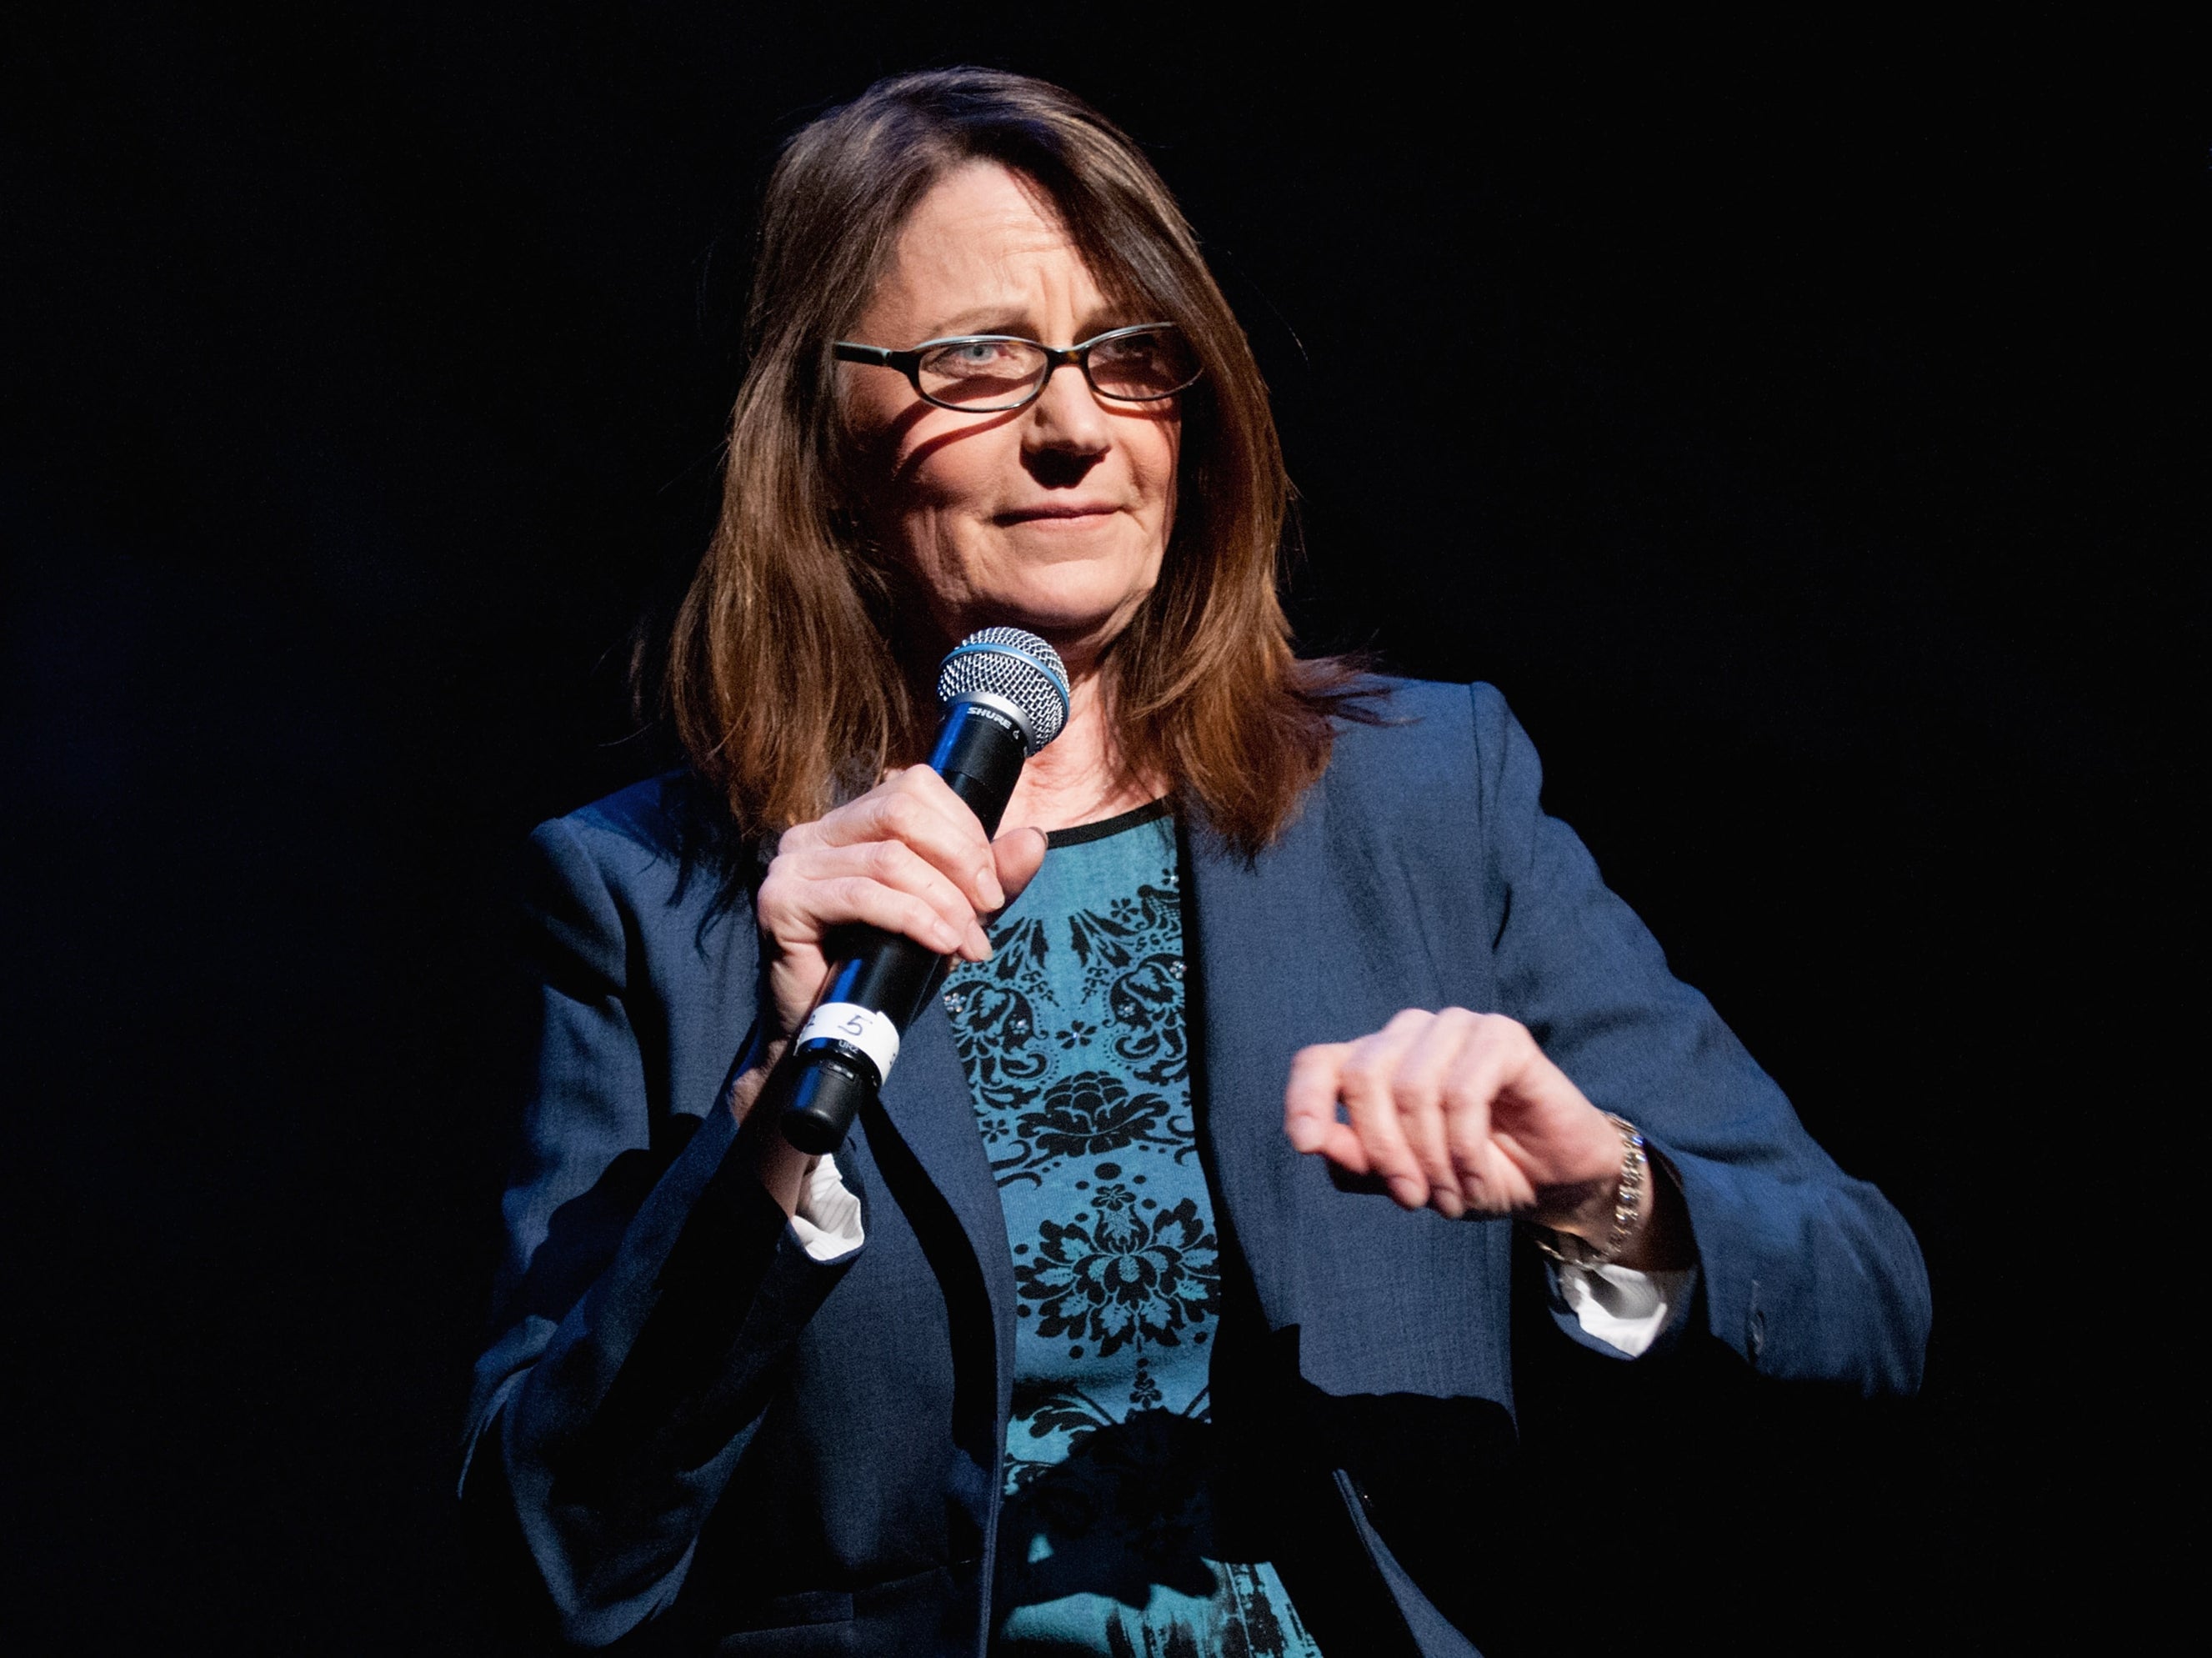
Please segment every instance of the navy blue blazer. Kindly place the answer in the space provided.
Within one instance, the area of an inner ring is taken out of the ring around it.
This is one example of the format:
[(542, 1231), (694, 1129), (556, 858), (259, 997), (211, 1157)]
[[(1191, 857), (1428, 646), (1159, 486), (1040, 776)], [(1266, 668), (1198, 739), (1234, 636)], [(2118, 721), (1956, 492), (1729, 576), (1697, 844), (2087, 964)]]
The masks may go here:
[[(633, 787), (536, 831), (526, 897), (540, 996), (536, 1071), (512, 1186), (492, 1343), (477, 1366), (464, 1492), (548, 1633), (570, 1642), (745, 1654), (983, 1652), (1005, 1430), (1010, 1411), (1015, 1298), (1009, 1243), (947, 1017), (933, 1004), (911, 1030), (884, 1096), (836, 1158), (863, 1206), (866, 1243), (838, 1262), (812, 1260), (736, 1157), (726, 1096), (755, 1017), (757, 949), (750, 901), (697, 852), (712, 813), (696, 785), (678, 776)], [(1187, 948), (1200, 1130), (1232, 1261), (1213, 1398), (1224, 1442), (1256, 1446), (1255, 1523), (1301, 1511), (1305, 1537), (1346, 1552), (1400, 1649), (1431, 1655), (1473, 1651), (1393, 1551), (1389, 1518), (1364, 1501), (1358, 1406), (1458, 1411), (1468, 1441), (1510, 1433), (1510, 1225), (1407, 1212), (1291, 1151), (1280, 1127), (1289, 1061), (1299, 1047), (1374, 1031), (1401, 1009), (1456, 1005), (1516, 1017), (1595, 1102), (1638, 1121), (1680, 1180), (1702, 1274), (1689, 1339), (1720, 1342), (1760, 1373), (1896, 1393), (1917, 1386), (1930, 1311), (1925, 1272), (1909, 1228), (1875, 1187), (1844, 1175), (1703, 997), (1670, 975), (1660, 950), (1568, 829), (1540, 811), (1537, 756), (1494, 689), (1398, 682), (1385, 708), (1395, 724), (1342, 726), (1329, 767), (1277, 846), (1247, 863), (1194, 827), (1186, 836)], [(1296, 1554), (1297, 1539), (1261, 1534), (1273, 1558)], [(1289, 1495), (1291, 1462), (1320, 1479)]]

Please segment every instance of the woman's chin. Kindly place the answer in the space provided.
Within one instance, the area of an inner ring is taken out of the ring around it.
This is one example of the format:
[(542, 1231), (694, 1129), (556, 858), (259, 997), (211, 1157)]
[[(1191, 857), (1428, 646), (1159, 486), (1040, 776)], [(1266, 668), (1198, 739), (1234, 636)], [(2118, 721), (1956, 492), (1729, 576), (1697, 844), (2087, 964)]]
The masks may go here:
[(1027, 563), (1000, 580), (981, 581), (958, 598), (957, 608), (969, 629), (992, 625), (1018, 625), (1051, 640), (1055, 645), (1088, 641), (1096, 647), (1114, 637), (1133, 615), (1151, 589), (1157, 568), (1148, 562), (1133, 570), (1127, 560), (1076, 560), (1048, 564)]
[(1000, 535), (979, 538), (980, 544), (945, 548), (935, 561), (925, 557), (908, 568), (942, 630), (955, 641), (981, 627), (1011, 625), (1036, 632), (1062, 650), (1073, 671), (1084, 671), (1080, 661), (1110, 641), (1133, 616), (1157, 580), (1161, 562), (1159, 550), (1126, 531), (1117, 535)]
[(1142, 602), (1143, 592), (1133, 593), (1125, 588), (1098, 595), (1078, 595), (1061, 591), (1035, 592), (1018, 589), (979, 598), (965, 607), (973, 628), (997, 625), (1019, 626), (1043, 636), (1067, 656), (1073, 669), (1076, 657), (1097, 652), (1121, 631)]

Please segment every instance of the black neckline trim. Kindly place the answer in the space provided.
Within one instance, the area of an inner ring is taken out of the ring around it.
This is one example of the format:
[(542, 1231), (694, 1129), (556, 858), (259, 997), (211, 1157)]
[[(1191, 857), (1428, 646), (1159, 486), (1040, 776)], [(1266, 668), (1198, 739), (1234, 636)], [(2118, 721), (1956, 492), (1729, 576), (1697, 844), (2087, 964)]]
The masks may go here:
[(1134, 809), (1095, 823), (1048, 832), (1048, 849), (1058, 849), (1098, 841), (1169, 816), (1172, 808), (1169, 799), (1162, 798)]

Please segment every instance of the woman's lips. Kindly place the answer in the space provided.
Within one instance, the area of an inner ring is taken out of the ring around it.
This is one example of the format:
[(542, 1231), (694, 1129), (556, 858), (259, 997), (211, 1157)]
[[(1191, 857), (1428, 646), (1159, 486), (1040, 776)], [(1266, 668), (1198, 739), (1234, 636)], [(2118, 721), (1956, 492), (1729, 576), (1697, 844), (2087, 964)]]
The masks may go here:
[(1120, 510), (1116, 506), (1106, 503), (1075, 503), (1010, 510), (998, 514), (998, 521), (1003, 525), (1066, 524), (1074, 527), (1110, 517)]

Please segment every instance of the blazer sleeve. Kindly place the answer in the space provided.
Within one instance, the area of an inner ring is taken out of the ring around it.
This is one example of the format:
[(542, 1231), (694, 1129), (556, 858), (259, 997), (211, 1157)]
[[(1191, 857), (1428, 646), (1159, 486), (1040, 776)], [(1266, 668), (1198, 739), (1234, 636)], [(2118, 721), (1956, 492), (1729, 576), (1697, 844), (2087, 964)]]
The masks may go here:
[[(656, 1013), (635, 915), (575, 827), (559, 820), (539, 828), (530, 843), (524, 906), (534, 1001), (535, 1054), (518, 1166), (502, 1202), (506, 1242), (489, 1346), (477, 1366), (463, 1479), (463, 1497), (506, 1578), (500, 1594), (535, 1600), (535, 1619), (575, 1644), (602, 1645), (624, 1636), (676, 1596), (701, 1527), (758, 1423), (778, 1361), (854, 1255), (817, 1260), (750, 1172), (722, 1091), (702, 1120), (656, 1105), (647, 1030)], [(750, 1035), (730, 1066), (732, 1078), (743, 1068)]]
[(1608, 890), (1577, 836), (1540, 808), (1540, 768), (1534, 749), (1494, 688), (1474, 689), (1482, 808), (1498, 932), (1495, 946), (1501, 1009), (1526, 1023), (1544, 1049), (1595, 1102), (1636, 1122), (1680, 1180), (1700, 1268), (1705, 1328), (1765, 1375), (1844, 1382), (1868, 1394), (1911, 1392), (1922, 1378), (1930, 1312), (1929, 1284), (1918, 1246), (1905, 1220), (1872, 1184), (1849, 1177), (1804, 1130), (1786, 1098), (1698, 993), (1672, 976), (1658, 944), (1624, 902)]

